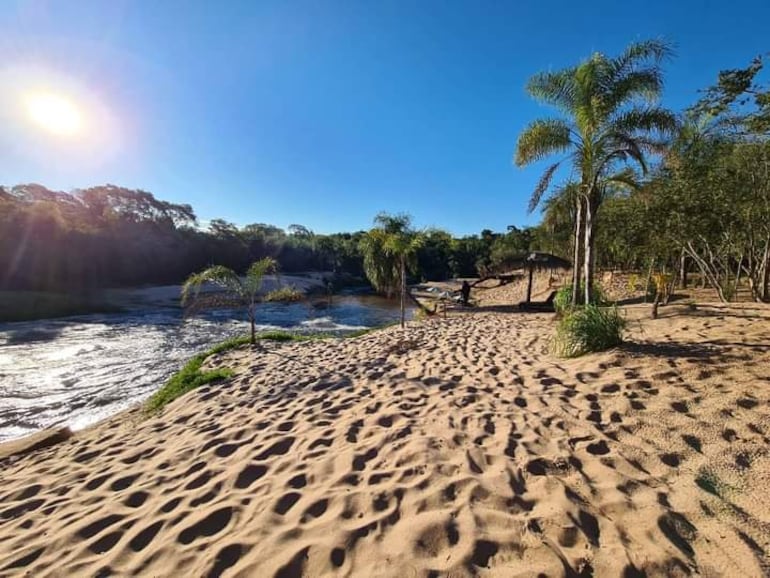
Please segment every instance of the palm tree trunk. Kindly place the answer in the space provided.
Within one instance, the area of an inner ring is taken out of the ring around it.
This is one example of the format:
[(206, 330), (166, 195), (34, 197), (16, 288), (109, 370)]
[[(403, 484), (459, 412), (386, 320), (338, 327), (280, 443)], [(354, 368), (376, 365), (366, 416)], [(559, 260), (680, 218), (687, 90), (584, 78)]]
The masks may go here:
[(584, 271), (585, 291), (584, 296), (586, 305), (590, 303), (593, 290), (593, 259), (594, 237), (593, 227), (594, 225), (594, 208), (590, 194), (586, 200), (585, 228), (584, 237), (585, 244), (584, 247)]
[(406, 287), (406, 274), (405, 257), (406, 256), (402, 255), (400, 261), (401, 290), (400, 309), (400, 316), (401, 328), (403, 329), (405, 325), (405, 309)]
[(531, 296), (533, 280), (534, 267), (530, 265), (528, 273), (528, 283), (526, 297), (526, 302), (529, 303), (531, 302)]
[(572, 294), (572, 306), (575, 307), (580, 303), (580, 291), (579, 291), (581, 275), (580, 267), (581, 257), (581, 243), (583, 219), (582, 208), (583, 210), (583, 202), (582, 198), (579, 194), (576, 201), (575, 226), (573, 263)]

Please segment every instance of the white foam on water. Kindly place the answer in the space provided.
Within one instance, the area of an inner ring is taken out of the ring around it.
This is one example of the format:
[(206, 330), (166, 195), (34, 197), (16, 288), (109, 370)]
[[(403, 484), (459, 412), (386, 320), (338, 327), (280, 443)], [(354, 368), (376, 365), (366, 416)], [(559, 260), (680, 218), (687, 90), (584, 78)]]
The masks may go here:
[(331, 317), (326, 316), (300, 322), (298, 327), (311, 330), (344, 331), (352, 331), (368, 329), (368, 326), (358, 325), (352, 325), (336, 323)]

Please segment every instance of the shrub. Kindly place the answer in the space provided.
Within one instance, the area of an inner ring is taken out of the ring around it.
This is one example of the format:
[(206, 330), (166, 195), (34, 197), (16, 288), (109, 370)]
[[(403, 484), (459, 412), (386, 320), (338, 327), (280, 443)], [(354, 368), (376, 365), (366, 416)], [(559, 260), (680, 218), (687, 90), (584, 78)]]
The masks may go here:
[[(572, 307), (573, 286), (570, 284), (559, 289), (554, 299), (554, 307), (557, 313), (561, 314), (569, 311)], [(594, 285), (591, 301), (591, 304), (601, 306), (609, 304), (609, 301), (600, 286)], [(580, 285), (580, 293), (582, 294), (585, 290), (585, 286), (582, 282)]]
[(602, 308), (592, 303), (583, 307), (568, 311), (559, 324), (554, 345), (555, 352), (559, 355), (565, 357), (576, 357), (589, 352), (602, 351), (616, 346), (622, 343), (622, 334), (625, 327), (625, 322), (616, 307), (608, 308)]
[(302, 300), (305, 296), (304, 293), (293, 286), (285, 286), (287, 287), (282, 287), (269, 292), (265, 295), (263, 300), (267, 302), (294, 302)]

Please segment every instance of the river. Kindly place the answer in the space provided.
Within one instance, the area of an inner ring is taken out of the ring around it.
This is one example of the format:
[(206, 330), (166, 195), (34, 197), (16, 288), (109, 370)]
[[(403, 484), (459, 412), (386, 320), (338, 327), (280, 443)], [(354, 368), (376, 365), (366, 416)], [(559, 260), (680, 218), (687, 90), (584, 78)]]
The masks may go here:
[[(194, 318), (183, 318), (179, 309), (165, 308), (115, 314), (93, 315), (38, 321), (0, 324), (0, 442), (20, 437), (50, 426), (67, 425), (75, 431), (137, 404), (148, 397), (191, 357), (215, 343), (248, 332), (248, 324), (239, 313), (231, 311), (216, 311)], [(259, 331), (282, 329), (293, 331), (342, 333), (382, 325), (397, 320), (399, 313), (396, 303), (372, 296), (336, 296), (329, 305), (303, 302), (290, 304), (259, 304)]]

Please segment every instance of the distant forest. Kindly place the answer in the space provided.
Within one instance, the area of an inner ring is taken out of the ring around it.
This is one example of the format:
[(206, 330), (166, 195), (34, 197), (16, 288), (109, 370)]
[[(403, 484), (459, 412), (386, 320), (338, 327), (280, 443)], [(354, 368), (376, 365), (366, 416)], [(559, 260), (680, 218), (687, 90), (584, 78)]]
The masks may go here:
[[(270, 255), (278, 261), (282, 272), (329, 271), (344, 279), (365, 279), (361, 243), (366, 231), (325, 235), (315, 233), (301, 225), (291, 225), (285, 230), (263, 222), (241, 227), (217, 218), (201, 229), (191, 205), (164, 202), (148, 192), (106, 185), (66, 193), (50, 190), (38, 183), (0, 188), (0, 289), (16, 290), (67, 291), (82, 289), (180, 283), (190, 274), (210, 265), (224, 265), (242, 273), (254, 261)], [(418, 256), (419, 279), (435, 280), (461, 276), (472, 276), (502, 267), (508, 257), (536, 248), (553, 249), (554, 238), (541, 227), (519, 229), (511, 226), (504, 234), (485, 229), (477, 235), (454, 238), (447, 232), (435, 229), (426, 231)]]

